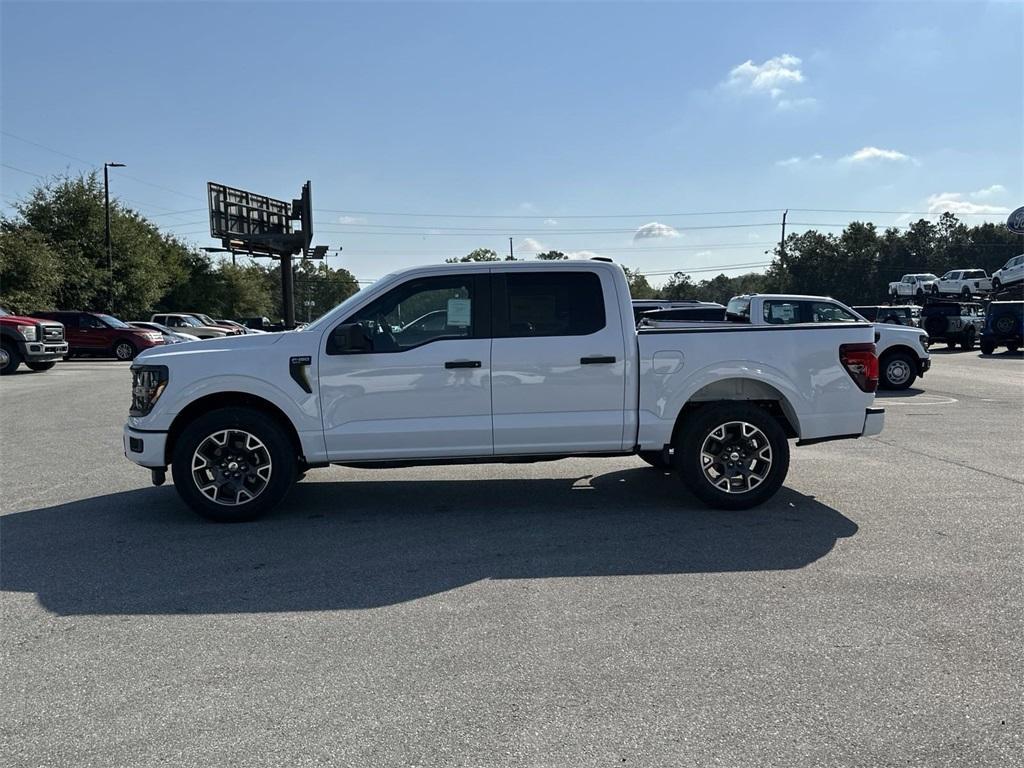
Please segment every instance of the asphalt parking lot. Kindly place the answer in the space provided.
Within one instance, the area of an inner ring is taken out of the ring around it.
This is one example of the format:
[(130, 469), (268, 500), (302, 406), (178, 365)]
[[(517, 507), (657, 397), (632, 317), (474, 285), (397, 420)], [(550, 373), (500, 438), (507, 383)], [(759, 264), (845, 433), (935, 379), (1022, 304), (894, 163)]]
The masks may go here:
[(311, 472), (273, 516), (255, 524), (220, 526), (201, 521), (121, 455), (121, 429), (130, 396), (127, 365), (104, 361), (68, 362), (45, 374), (19, 374), (0, 381), (3, 694), (0, 699), (2, 755), (9, 766), (289, 765), (516, 766), (1009, 766), (1024, 754), (1022, 557), (1024, 553), (1024, 361), (1021, 356), (939, 351), (928, 376), (909, 392), (879, 397), (887, 409), (886, 430), (876, 437), (795, 449), (786, 488), (766, 507), (738, 514), (704, 510), (677, 482), (634, 459), (578, 459), (538, 464), (364, 471), (336, 468)]

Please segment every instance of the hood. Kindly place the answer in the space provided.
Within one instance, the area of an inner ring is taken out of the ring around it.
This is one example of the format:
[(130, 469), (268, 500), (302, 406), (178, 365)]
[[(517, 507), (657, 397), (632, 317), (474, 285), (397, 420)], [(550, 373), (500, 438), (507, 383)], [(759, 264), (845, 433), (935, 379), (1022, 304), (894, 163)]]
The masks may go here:
[(157, 347), (143, 352), (136, 357), (136, 361), (145, 364), (164, 364), (173, 363), (175, 359), (187, 357), (194, 360), (198, 356), (207, 357), (238, 352), (247, 352), (273, 346), (286, 337), (286, 333), (267, 333), (269, 334), (228, 336), (200, 341), (179, 346), (165, 347)]
[(0, 316), (0, 321), (13, 324), (32, 325), (40, 324), (51, 325), (63, 325), (58, 320), (46, 318), (37, 318), (10, 314), (8, 315)]
[(874, 328), (881, 336), (910, 338), (915, 337), (926, 336), (927, 332), (924, 329), (912, 326), (908, 326), (882, 323), (874, 323)]

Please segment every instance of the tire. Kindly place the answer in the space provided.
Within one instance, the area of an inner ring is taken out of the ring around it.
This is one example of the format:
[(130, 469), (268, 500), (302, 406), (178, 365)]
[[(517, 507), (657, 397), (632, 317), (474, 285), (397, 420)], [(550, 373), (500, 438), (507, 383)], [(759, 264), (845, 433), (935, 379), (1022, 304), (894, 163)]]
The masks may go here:
[(671, 461), (667, 462), (665, 460), (663, 451), (640, 451), (637, 455), (642, 460), (654, 468), (663, 470), (667, 470), (671, 468)]
[(120, 361), (130, 361), (139, 353), (133, 343), (124, 339), (116, 341), (113, 347), (113, 352), (115, 357)]
[(916, 291), (916, 297), (919, 299), (923, 299), (924, 295), (924, 293), (923, 289), (919, 288)]
[(1012, 335), (1014, 331), (1017, 322), (1016, 317), (1013, 313), (1003, 313), (993, 317), (992, 324), (992, 329), (996, 334), (1004, 336)]
[(883, 356), (880, 362), (880, 383), (885, 389), (894, 390), (904, 390), (909, 388), (917, 378), (916, 366), (914, 360), (907, 352), (894, 352)]
[(1020, 347), (1017, 342), (1008, 342), (1006, 346), (1007, 346), (1007, 350), (1011, 353), (1015, 353), (1019, 351)]
[(946, 341), (947, 349), (951, 350), (955, 350), (958, 345), (956, 339), (949, 339)]
[(994, 278), (992, 282), (992, 291), (996, 292), (1000, 291), (1002, 287), (1001, 281), (997, 278)]
[(15, 346), (5, 343), (0, 346), (0, 375), (8, 375), (14, 373), (18, 368), (22, 361), (21, 354)]
[(50, 370), (56, 365), (56, 361), (50, 361), (46, 362), (26, 362), (27, 367), (34, 372), (42, 372)]
[(982, 339), (979, 344), (980, 350), (983, 355), (992, 355), (995, 349), (995, 344), (990, 340), (986, 339)]
[[(765, 409), (752, 404), (736, 401), (709, 406), (699, 410), (687, 421), (676, 442), (674, 459), (681, 479), (691, 492), (710, 507), (728, 510), (742, 510), (761, 504), (775, 494), (784, 482), (789, 467), (789, 445), (786, 435), (778, 421)], [(727, 472), (743, 471), (736, 467), (726, 467), (726, 459), (742, 451), (752, 451), (756, 453), (745, 467), (749, 474), (727, 476)], [(706, 465), (702, 458), (705, 447), (719, 454), (734, 444), (736, 451), (722, 457), (722, 462), (712, 461)], [(749, 487), (752, 478), (760, 470), (761, 478), (753, 487)], [(738, 489), (729, 491), (720, 487), (723, 483)], [(738, 490), (739, 484), (745, 481), (748, 490)], [(766, 450), (768, 454), (760, 460), (756, 457)], [(726, 438), (721, 443), (716, 435)]]
[(971, 293), (969, 288), (965, 286), (961, 290), (961, 296), (968, 301), (971, 297)]
[(975, 343), (975, 332), (973, 328), (970, 328), (964, 335), (961, 344), (962, 349), (965, 351), (972, 351)]
[[(224, 408), (209, 412), (187, 425), (174, 444), (171, 469), (175, 487), (182, 499), (198, 514), (210, 520), (228, 523), (251, 521), (262, 516), (281, 501), (295, 482), (298, 464), (296, 452), (289, 437), (277, 421), (262, 412), (247, 408)], [(240, 470), (232, 477), (223, 473), (228, 467)], [(223, 459), (220, 469), (214, 463), (219, 457)], [(200, 489), (200, 482), (206, 481), (204, 491)]]

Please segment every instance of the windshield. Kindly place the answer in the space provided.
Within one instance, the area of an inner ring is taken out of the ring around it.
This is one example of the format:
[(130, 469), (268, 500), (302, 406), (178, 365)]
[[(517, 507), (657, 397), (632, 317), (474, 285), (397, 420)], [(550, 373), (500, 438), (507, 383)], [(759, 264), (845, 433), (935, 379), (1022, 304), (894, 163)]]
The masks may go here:
[(726, 310), (727, 319), (732, 320), (746, 322), (750, 322), (750, 300), (747, 298), (735, 297), (729, 300)]
[(4, 309), (4, 308), (0, 307), (0, 316), (8, 316), (11, 314)]
[(197, 319), (193, 317), (187, 316), (180, 316), (180, 318), (182, 325), (190, 327), (202, 327), (202, 323)]
[(131, 326), (116, 318), (105, 314), (100, 314), (95, 317), (97, 317), (106, 324), (111, 327), (121, 329), (131, 329)]
[(216, 325), (216, 322), (206, 315), (197, 313), (193, 313), (192, 316), (197, 319), (202, 323), (208, 326)]
[(922, 274), (916, 275), (917, 279), (926, 281), (933, 280), (938, 280), (937, 276), (929, 273), (930, 274)]
[(327, 316), (332, 314), (335, 310), (352, 302), (354, 302), (367, 289), (363, 287), (356, 293), (349, 297), (339, 304), (329, 309), (321, 315), (307, 324), (300, 330), (305, 331), (318, 328)]

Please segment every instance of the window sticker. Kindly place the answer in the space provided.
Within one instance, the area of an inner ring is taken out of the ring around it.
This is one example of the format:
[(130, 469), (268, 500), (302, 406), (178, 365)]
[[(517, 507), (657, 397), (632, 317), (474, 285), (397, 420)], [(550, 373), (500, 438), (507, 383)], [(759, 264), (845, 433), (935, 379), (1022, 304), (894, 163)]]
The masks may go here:
[(451, 327), (468, 327), (471, 323), (471, 299), (461, 299), (455, 298), (447, 300), (447, 325)]

